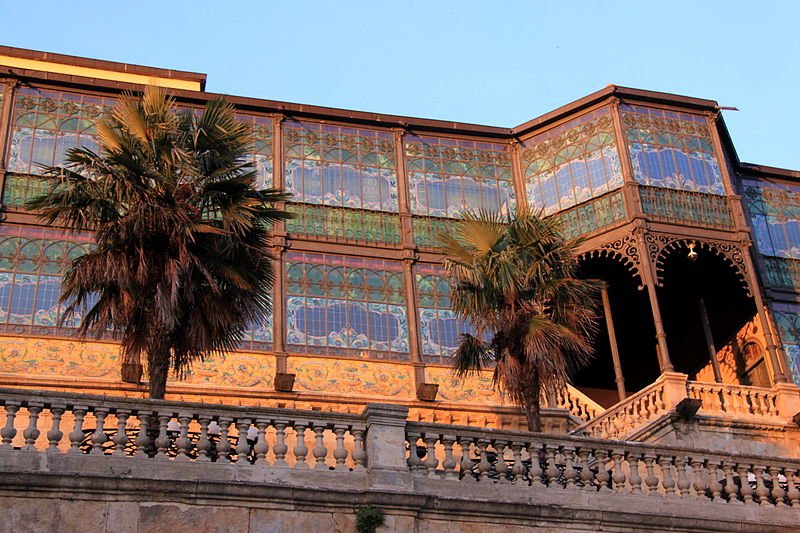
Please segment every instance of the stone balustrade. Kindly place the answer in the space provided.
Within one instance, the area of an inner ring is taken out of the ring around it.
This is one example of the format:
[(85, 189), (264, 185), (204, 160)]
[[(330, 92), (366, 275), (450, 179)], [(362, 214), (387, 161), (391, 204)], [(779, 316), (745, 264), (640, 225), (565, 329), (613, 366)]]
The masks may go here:
[(565, 409), (572, 415), (583, 422), (587, 422), (601, 414), (605, 409), (572, 385), (568, 385), (566, 390), (559, 394), (555, 397), (554, 405), (550, 405), (549, 401), (545, 401), (546, 407), (553, 407)]
[(413, 476), (465, 484), (484, 483), (518, 485), (522, 491), (527, 487), (536, 490), (569, 490), (637, 495), (724, 503), (800, 509), (800, 460), (715, 453), (711, 451), (576, 437), (568, 437), (496, 430), (478, 430), (468, 427), (408, 422), (406, 432), (409, 449), (407, 464)]
[(725, 384), (697, 382), (691, 381), (687, 383), (688, 397), (694, 399), (702, 400), (701, 412), (709, 414), (766, 418), (780, 419), (777, 400), (778, 392), (772, 389)]

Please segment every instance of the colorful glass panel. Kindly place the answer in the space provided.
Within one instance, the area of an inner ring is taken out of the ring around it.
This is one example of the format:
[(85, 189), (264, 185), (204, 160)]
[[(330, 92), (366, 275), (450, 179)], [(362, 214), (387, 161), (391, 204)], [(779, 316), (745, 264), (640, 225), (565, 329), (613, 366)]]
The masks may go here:
[(450, 294), (451, 288), (450, 283), (441, 267), (437, 265), (418, 264), (414, 267), (417, 301), (419, 313), (419, 328), (421, 340), (422, 358), (425, 362), (434, 363), (445, 363), (449, 364), (453, 353), (459, 344), (461, 333), (474, 333), (474, 329), (463, 320), (457, 317), (451, 307)]
[(706, 117), (635, 106), (622, 105), (621, 112), (635, 179), (640, 183), (651, 186), (721, 195), (725, 194), (719, 163), (713, 146), (711, 133)]
[(795, 384), (800, 384), (800, 306), (793, 304), (772, 303), (772, 309), (776, 327), (787, 357), (791, 378)]
[(252, 133), (251, 139), (252, 147), (251, 157), (258, 175), (257, 187), (260, 189), (265, 189), (273, 186), (273, 165), (274, 133), (273, 121), (271, 117), (241, 115), (237, 115), (237, 119), (250, 125)]
[(593, 232), (611, 225), (626, 218), (623, 196), (620, 190), (556, 214), (552, 216), (560, 223), (563, 236), (568, 239), (573, 239)]
[(733, 221), (731, 213), (725, 198), (715, 195), (657, 187), (641, 186), (638, 191), (644, 214), (653, 219), (714, 228), (729, 229), (733, 227)]
[(771, 183), (752, 180), (742, 180), (744, 191), (744, 198), (747, 205), (755, 239), (761, 254), (783, 258), (800, 259), (800, 187), (788, 184)]
[(608, 109), (600, 109), (524, 141), (521, 156), (528, 200), (532, 207), (543, 210), (546, 215), (560, 211), (604, 194), (622, 186), (623, 180), (612, 118)]
[(510, 151), (509, 146), (505, 144), (486, 143), (434, 137), (421, 137), (410, 135), (405, 137), (405, 149), (407, 169), (409, 180), (411, 212), (415, 214), (442, 217), (457, 217), (460, 212), (467, 210), (483, 210), (506, 212), (513, 210), (514, 197)]
[(444, 232), (449, 232), (456, 221), (451, 219), (447, 219), (424, 217), (414, 217), (412, 220), (412, 225), (414, 237), (414, 241), (417, 246), (425, 248), (435, 248), (439, 246), (439, 235)]
[(296, 202), (381, 211), (398, 212), (397, 172), (394, 137), (391, 132), (350, 128), (328, 125), (285, 121), (283, 127), (285, 154), (285, 171), (286, 189)]
[(287, 343), (292, 351), (384, 359), (407, 360), (409, 349), (408, 329), (402, 267), (398, 262), (309, 253), (288, 253), (285, 260), (286, 282)]
[(308, 235), (335, 240), (396, 245), (400, 244), (400, 219), (398, 215), (370, 211), (296, 204), (290, 204), (287, 209), (295, 214), (295, 218), (286, 221), (286, 231), (291, 235)]

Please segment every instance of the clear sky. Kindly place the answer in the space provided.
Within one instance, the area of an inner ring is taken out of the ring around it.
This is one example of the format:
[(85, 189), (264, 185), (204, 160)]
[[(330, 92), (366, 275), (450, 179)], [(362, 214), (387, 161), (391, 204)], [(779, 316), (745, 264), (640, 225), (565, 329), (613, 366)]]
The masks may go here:
[(742, 161), (800, 170), (800, 136), (795, 126), (800, 120), (800, 1), (772, 1), (546, 1), (310, 1), (296, 0), (248, 2), (162, 1), (72, 1), (0, 0), (0, 44), (129, 63), (208, 73), (208, 91), (317, 105), (509, 127), (519, 124), (611, 84), (712, 99), (741, 110), (723, 113)]

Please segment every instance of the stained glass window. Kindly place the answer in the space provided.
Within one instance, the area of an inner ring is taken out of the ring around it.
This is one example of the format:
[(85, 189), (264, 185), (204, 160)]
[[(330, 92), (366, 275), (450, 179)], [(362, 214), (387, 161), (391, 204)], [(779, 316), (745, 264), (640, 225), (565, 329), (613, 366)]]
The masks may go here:
[(337, 241), (375, 243), (394, 245), (399, 245), (401, 240), (400, 233), (400, 216), (381, 212), (342, 208), (324, 207), (305, 204), (288, 204), (288, 210), (295, 214), (295, 218), (286, 221), (286, 231), (291, 235), (309, 235)]
[(514, 193), (513, 188), (511, 162), (508, 145), (432, 137), (420, 137), (408, 135), (405, 142), (405, 149), (410, 192), (411, 211), (415, 214), (443, 217), (456, 217), (461, 211), (482, 209), (494, 211), (509, 212), (513, 207)]
[(257, 185), (259, 189), (265, 189), (273, 186), (273, 148), (274, 144), (273, 127), (273, 122), (272, 117), (241, 115), (237, 115), (237, 119), (250, 125), (252, 132), (251, 143), (252, 141), (252, 160), (255, 165), (255, 169), (258, 173), (258, 180)]
[(706, 118), (700, 116), (635, 106), (623, 105), (621, 111), (635, 179), (645, 185), (721, 195), (725, 194), (720, 168), (713, 145), (711, 134)]
[[(0, 230), (0, 324), (21, 326), (56, 327), (63, 309), (58, 303), (62, 276), (71, 261), (87, 252), (91, 246), (88, 236), (67, 239), (65, 235), (52, 230), (19, 226), (3, 226)], [(75, 316), (63, 324), (68, 328), (77, 326), (81, 316)]]
[(394, 137), (391, 132), (351, 128), (328, 125), (286, 121), (283, 126), (286, 166), (285, 172), (286, 188), (296, 202), (382, 211), (398, 212), (397, 174)]
[(437, 265), (417, 264), (414, 268), (422, 350), (422, 357), (425, 362), (436, 363), (449, 363), (453, 353), (460, 342), (460, 333), (471, 333), (475, 330), (455, 315), (451, 308), (450, 294), (451, 286), (441, 267)]
[(550, 214), (573, 206), (622, 186), (623, 180), (612, 118), (608, 109), (600, 109), (524, 141), (521, 156), (528, 200), (532, 207), (543, 210), (544, 214)]
[(287, 349), (291, 351), (372, 358), (407, 360), (409, 349), (408, 329), (402, 268), (399, 262), (309, 253), (287, 253), (286, 258), (286, 297)]
[(573, 239), (612, 225), (626, 218), (625, 213), (623, 196), (621, 191), (617, 191), (583, 204), (552, 215), (560, 224), (562, 235), (568, 239)]
[(793, 304), (787, 304), (773, 303), (772, 306), (777, 330), (785, 351), (788, 361), (791, 378), (796, 384), (800, 384), (800, 306)]
[(800, 259), (800, 187), (788, 184), (769, 183), (753, 180), (742, 180), (744, 191), (744, 196), (750, 215), (753, 231), (760, 253), (771, 256), (796, 259)]

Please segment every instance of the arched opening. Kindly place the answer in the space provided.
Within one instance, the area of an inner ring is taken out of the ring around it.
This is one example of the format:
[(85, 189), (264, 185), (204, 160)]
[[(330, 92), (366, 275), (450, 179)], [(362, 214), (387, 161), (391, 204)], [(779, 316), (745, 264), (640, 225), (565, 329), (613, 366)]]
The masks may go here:
[[(596, 279), (604, 281), (608, 288), (608, 297), (617, 343), (625, 389), (628, 395), (634, 393), (655, 381), (660, 374), (655, 346), (655, 332), (647, 292), (639, 289), (641, 282), (636, 274), (617, 257), (605, 255), (582, 256), (579, 265), (578, 276), (583, 279)], [(608, 407), (619, 401), (610, 341), (602, 304), (598, 308), (598, 331), (594, 342), (596, 354), (588, 366), (576, 372), (573, 377), (573, 384), (601, 405)]]
[[(741, 274), (727, 259), (711, 246), (684, 241), (663, 251), (657, 262), (663, 285), (657, 291), (665, 328), (670, 357), (676, 371), (688, 374), (690, 379), (699, 379), (703, 381), (714, 381), (716, 372), (711, 372), (709, 340), (717, 357), (717, 362), (721, 381), (748, 384), (743, 376), (748, 369), (742, 364), (743, 334), (760, 334), (759, 325), (755, 319), (756, 309), (753, 299), (746, 290)], [(730, 361), (724, 369), (718, 365), (726, 359), (726, 349), (730, 352)], [(755, 377), (761, 384), (763, 376), (759, 374)], [(697, 253), (696, 257), (689, 257), (692, 250)]]

